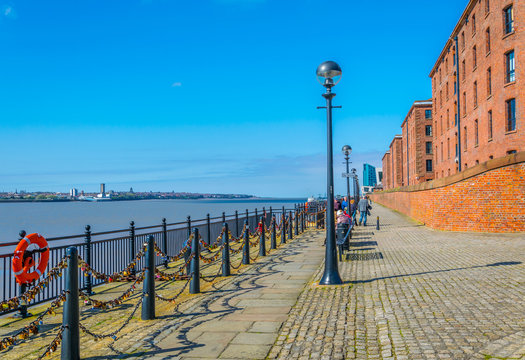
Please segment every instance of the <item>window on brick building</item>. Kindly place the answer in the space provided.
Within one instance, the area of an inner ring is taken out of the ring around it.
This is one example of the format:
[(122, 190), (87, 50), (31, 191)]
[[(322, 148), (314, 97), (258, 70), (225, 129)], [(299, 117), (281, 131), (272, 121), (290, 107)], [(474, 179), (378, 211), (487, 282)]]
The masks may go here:
[(457, 77), (455, 71), (453, 76), (454, 84), (454, 94), (458, 93), (457, 92)]
[(450, 176), (451, 172), (450, 167), (448, 170), (448, 176)]
[(488, 140), (492, 140), (493, 134), (493, 125), (492, 114), (492, 110), (488, 111)]
[(440, 153), (441, 157), (441, 161), (445, 160), (444, 159), (443, 154), (444, 156), (443, 147), (443, 142), (441, 142), (441, 151)]
[(450, 127), (449, 115), (450, 113), (449, 109), (447, 109), (447, 114), (446, 119), (447, 129), (451, 128)]
[(507, 155), (514, 154), (518, 153), (517, 152), (516, 150), (509, 150), (508, 152), (507, 150)]
[(425, 119), (432, 119), (432, 110), (425, 110)]
[(477, 48), (475, 45), (473, 48), (473, 72), (477, 67)]
[(443, 132), (443, 117), (441, 114), (440, 119), (440, 133), (442, 136)]
[(492, 76), (491, 69), (490, 66), (487, 70), (487, 96), (490, 96), (492, 93)]
[(428, 136), (432, 136), (432, 125), (426, 125), (425, 128), (425, 135)]
[(472, 24), (472, 35), (474, 36), (476, 33), (476, 16), (474, 15), (472, 15), (471, 26)]
[(466, 162), (464, 165), (464, 169), (467, 169), (468, 168), (468, 164)]
[(426, 142), (425, 145), (425, 150), (426, 154), (432, 154), (432, 142)]
[(479, 165), (479, 160), (477, 160), (475, 161), (476, 165)]
[(487, 15), (490, 11), (490, 0), (485, 0), (485, 12)]
[(516, 116), (515, 99), (510, 99), (506, 101), (506, 131), (512, 131), (516, 130)]
[(432, 160), (426, 160), (426, 171), (428, 172), (432, 172)]
[(514, 50), (511, 50), (505, 54), (506, 72), (506, 83), (512, 82), (515, 81), (515, 63)]
[(478, 105), (478, 100), (477, 85), (477, 81), (475, 81), (473, 85), (474, 99), (474, 107), (477, 107)]
[(491, 160), (494, 158), (493, 155), (490, 155), (489, 158)]
[(446, 57), (445, 60), (445, 71), (448, 72), (448, 57)]
[(479, 139), (478, 134), (479, 136), (478, 130), (479, 132), (478, 125), (478, 120), (475, 120), (474, 125), (474, 142), (475, 146), (478, 146), (479, 142), (478, 143)]
[(491, 49), (490, 29), (491, 28), (487, 28), (485, 35), (486, 35), (486, 52), (487, 54), (490, 53)]
[(449, 84), (447, 81), (445, 86), (446, 96), (446, 101), (448, 101), (449, 97)]
[(439, 99), (440, 103), (440, 107), (442, 107), (443, 103), (443, 97), (442, 90), (440, 90), (440, 94)]
[(465, 91), (463, 94), (463, 116), (466, 116), (466, 102), (467, 98), (466, 93)]
[(454, 46), (452, 54), (453, 58), (453, 64), (455, 67), (456, 63), (456, 53), (455, 48)]
[(458, 118), (457, 107), (457, 103), (455, 100), (454, 105), (454, 126), (457, 126)]
[(514, 30), (514, 19), (513, 6), (511, 5), (504, 9), (504, 22), (505, 26), (504, 31), (505, 29), (505, 34), (509, 34), (513, 32)]
[(450, 145), (450, 138), (447, 138), (447, 157), (449, 160), (451, 156)]
[(466, 151), (467, 149), (468, 142), (467, 139), (467, 128), (465, 125), (463, 135), (464, 147), (463, 151)]
[(465, 36), (464, 32), (462, 32), (461, 37), (461, 49), (464, 50), (465, 48)]

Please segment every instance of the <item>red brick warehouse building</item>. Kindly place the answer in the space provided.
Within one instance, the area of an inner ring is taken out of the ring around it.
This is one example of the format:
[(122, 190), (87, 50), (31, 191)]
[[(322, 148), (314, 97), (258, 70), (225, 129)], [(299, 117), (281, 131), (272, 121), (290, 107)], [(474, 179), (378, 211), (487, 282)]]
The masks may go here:
[(435, 178), (446, 177), (491, 159), (500, 157), (525, 150), (525, 129), (523, 124), (525, 93), (525, 0), (471, 0), (453, 31), (430, 74), (432, 80), (434, 135), (434, 156)]
[(403, 158), (402, 162), (403, 170), (403, 186), (413, 185), (434, 179), (433, 164), (433, 134), (432, 111), (432, 100), (425, 101), (415, 101), (409, 111), (402, 124)]

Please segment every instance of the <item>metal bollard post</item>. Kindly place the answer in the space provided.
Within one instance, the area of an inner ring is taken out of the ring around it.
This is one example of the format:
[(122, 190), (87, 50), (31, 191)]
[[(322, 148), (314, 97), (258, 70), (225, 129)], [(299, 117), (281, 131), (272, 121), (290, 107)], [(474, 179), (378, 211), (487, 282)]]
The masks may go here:
[(235, 237), (238, 237), (239, 235), (239, 223), (238, 212), (236, 209), (235, 214), (235, 222), (236, 228)]
[(193, 236), (191, 248), (192, 253), (191, 266), (191, 277), (189, 293), (194, 294), (200, 293), (200, 282), (199, 249), (199, 239), (198, 228), (193, 229)]
[(226, 221), (226, 216), (225, 212), (222, 212), (222, 222), (225, 223)]
[(293, 240), (293, 220), (292, 211), (289, 211), (288, 220), (288, 236), (289, 240)]
[(246, 214), (245, 224), (249, 225), (249, 212), (247, 208), (245, 212)]
[(301, 233), (304, 233), (304, 205), (301, 205), (300, 211), (301, 211), (300, 219), (301, 227)]
[[(91, 238), (91, 229), (90, 225), (86, 225), (85, 228), (85, 260), (88, 265), (92, 266), (92, 261), (91, 257), (92, 253)], [(86, 274), (88, 275), (85, 280), (86, 289), (86, 293), (89, 295), (93, 295), (94, 294), (92, 290), (92, 279), (90, 274)]]
[(378, 215), (377, 218), (376, 230), (380, 230), (380, 226), (379, 217)]
[[(129, 235), (130, 233), (130, 238), (129, 242), (130, 250), (129, 256), (131, 262), (135, 261), (136, 254), (135, 243), (135, 225), (134, 221), (130, 221), (130, 230)], [(135, 267), (133, 265), (130, 270), (131, 277), (132, 275), (133, 277), (136, 273)]]
[(80, 359), (79, 321), (79, 310), (78, 255), (78, 251), (76, 247), (70, 247), (67, 249), (68, 261), (68, 265), (66, 270), (65, 279), (66, 300), (63, 307), (63, 320), (62, 325), (64, 328), (62, 335), (61, 356), (61, 360), (76, 360)]
[(147, 245), (145, 257), (145, 270), (143, 288), (143, 294), (141, 320), (151, 320), (155, 319), (155, 251), (154, 246), (155, 244), (153, 235), (149, 235), (147, 241)]
[(209, 212), (206, 216), (207, 237), (207, 241), (206, 241), (208, 245), (211, 245), (211, 226), (210, 215)]
[(265, 229), (264, 216), (261, 216), (261, 232), (260, 236), (259, 253), (260, 256), (266, 256)]
[[(283, 210), (281, 222), (281, 244), (285, 244), (286, 242), (286, 214)], [(284, 211), (284, 208), (283, 209)]]
[[(24, 304), (21, 302), (19, 306), (19, 316), (22, 318), (26, 318), (31, 315), (27, 313), (27, 305), (24, 301)], [(27, 288), (27, 284), (24, 283), (20, 285), (20, 295), (24, 294), (26, 292)], [(19, 237), (19, 241), (26, 237), (26, 233), (27, 234), (25, 230), (21, 230), (19, 233), (20, 239)], [(5, 292), (5, 287), (4, 289), (4, 294)], [(24, 261), (25, 263), (25, 258)]]
[(273, 250), (277, 248), (276, 239), (276, 219), (275, 215), (272, 215), (271, 226), (271, 249)]
[(242, 264), (246, 265), (250, 264), (250, 256), (249, 258), (250, 253), (249, 234), (249, 228), (248, 219), (247, 221), (246, 219), (245, 224), (244, 242), (243, 251)]
[(223, 240), (222, 261), (222, 276), (229, 276), (231, 275), (230, 268), (230, 254), (229, 237), (228, 224), (224, 222), (223, 227), (224, 227)]
[(168, 268), (168, 254), (167, 235), (167, 227), (166, 218), (163, 218), (162, 220), (162, 224), (163, 244), (163, 250), (166, 256), (164, 260), (163, 264), (165, 268)]
[(295, 229), (295, 236), (299, 235), (299, 213), (296, 207), (295, 212), (295, 223), (294, 221)]
[[(190, 267), (190, 263), (188, 263), (188, 261), (191, 255), (191, 248), (189, 248), (185, 251), (184, 255), (184, 259), (186, 266), (186, 273), (189, 277), (191, 271)], [(187, 239), (184, 243), (183, 245), (185, 248), (188, 244), (190, 240), (189, 240), (191, 236), (191, 217), (187, 215)]]

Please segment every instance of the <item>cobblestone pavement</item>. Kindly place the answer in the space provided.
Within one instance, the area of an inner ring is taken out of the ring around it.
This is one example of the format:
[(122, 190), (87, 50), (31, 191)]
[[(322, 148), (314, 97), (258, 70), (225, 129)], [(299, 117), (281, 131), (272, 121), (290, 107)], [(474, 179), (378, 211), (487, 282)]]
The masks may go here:
[[(270, 351), (268, 358), (293, 359), (513, 359), (525, 359), (525, 234), (490, 234), (456, 233), (433, 231), (379, 205), (374, 205), (369, 227), (358, 227), (346, 260), (340, 266), (341, 275), (348, 282), (342, 287), (320, 287), (313, 284), (304, 291), (281, 329), (278, 339)], [(375, 228), (375, 216), (380, 216), (382, 225), (378, 232)], [(316, 279), (320, 278), (322, 267), (316, 273)]]

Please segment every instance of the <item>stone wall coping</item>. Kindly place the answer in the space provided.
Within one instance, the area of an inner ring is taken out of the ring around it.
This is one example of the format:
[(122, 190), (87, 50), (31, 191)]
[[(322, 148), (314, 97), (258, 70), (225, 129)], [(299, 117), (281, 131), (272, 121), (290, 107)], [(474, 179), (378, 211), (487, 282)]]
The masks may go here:
[(498, 168), (509, 166), (525, 162), (525, 151), (524, 151), (508, 155), (504, 157), (489, 160), (485, 162), (465, 170), (453, 175), (426, 182), (414, 185), (399, 187), (371, 194), (369, 195), (396, 192), (412, 192), (428, 190), (444, 187), (453, 184)]

